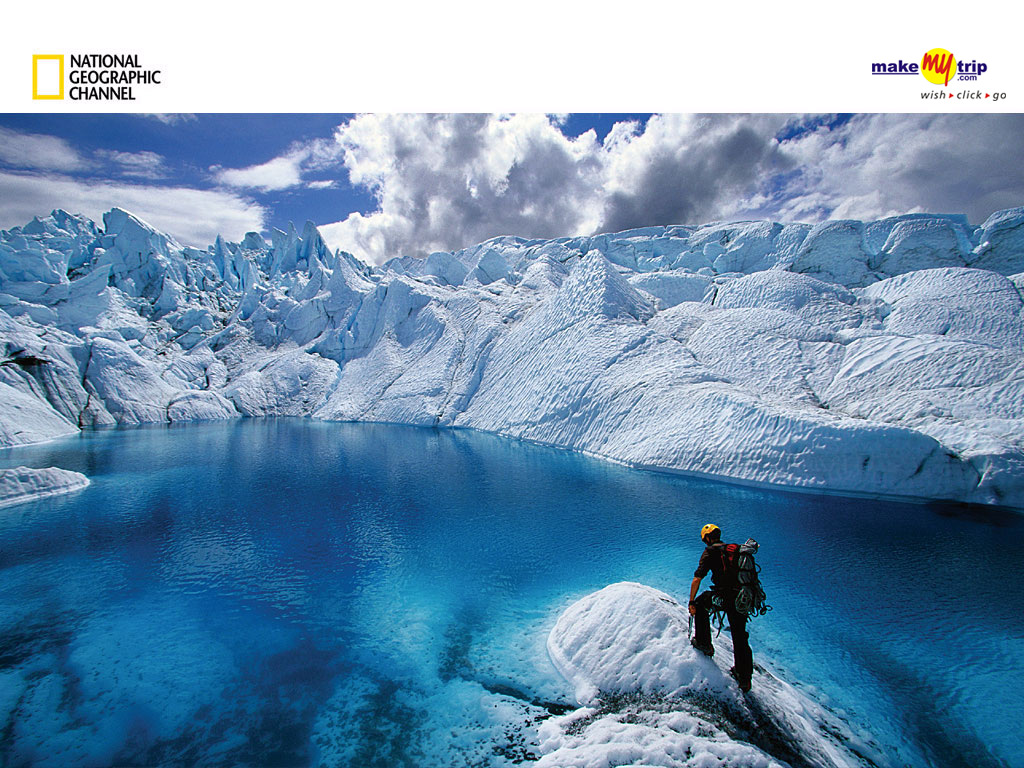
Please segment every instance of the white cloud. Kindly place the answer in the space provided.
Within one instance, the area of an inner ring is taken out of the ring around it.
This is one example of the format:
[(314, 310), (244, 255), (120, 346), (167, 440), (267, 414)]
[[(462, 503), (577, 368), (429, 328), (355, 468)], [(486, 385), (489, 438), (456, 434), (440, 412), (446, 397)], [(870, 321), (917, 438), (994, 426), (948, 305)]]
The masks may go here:
[(121, 175), (152, 179), (166, 178), (167, 170), (162, 156), (155, 152), (145, 151), (133, 153), (108, 150), (98, 150), (95, 155), (116, 164)]
[(261, 164), (239, 169), (211, 168), (217, 183), (230, 187), (256, 189), (264, 192), (282, 190), (297, 186), (302, 183), (300, 168), (302, 156), (282, 156)]
[(192, 122), (198, 120), (197, 115), (189, 113), (139, 113), (139, 116), (142, 117), (156, 120), (166, 125), (175, 125), (187, 122)]
[(56, 137), (44, 135), (23, 133), (6, 128), (0, 127), (0, 162), (15, 168), (38, 170), (76, 171), (90, 169), (91, 163), (77, 152), (68, 142)]
[(127, 184), (107, 181), (87, 182), (57, 174), (31, 174), (0, 172), (0, 198), (4, 203), (0, 210), (0, 227), (7, 228), (26, 223), (33, 217), (57, 208), (83, 214), (98, 222), (102, 222), (102, 214), (115, 206), (129, 210), (156, 228), (173, 236), (182, 244), (204, 247), (213, 242), (219, 233), (234, 241), (240, 240), (247, 231), (261, 231), (264, 227), (266, 212), (262, 207), (236, 194), (223, 191)]
[(312, 171), (319, 171), (337, 165), (340, 155), (340, 150), (334, 141), (322, 139), (292, 145), (285, 154), (261, 164), (240, 168), (225, 168), (217, 166), (209, 168), (216, 182), (224, 186), (243, 189), (255, 189), (263, 192), (276, 191), (302, 186), (313, 189), (322, 189), (333, 185), (332, 180), (305, 181), (302, 174)]
[(774, 208), (787, 219), (815, 215), (868, 219), (905, 212), (966, 213), (971, 223), (981, 223), (991, 212), (1024, 204), (1024, 115), (947, 115), (861, 115), (832, 131), (819, 130), (788, 143), (785, 148), (800, 173), (787, 187), (785, 199)]
[(362, 115), (339, 127), (336, 135), (352, 183), (369, 187), (378, 198), (379, 210), (368, 215), (356, 214), (321, 228), (329, 243), (378, 262), (394, 256), (463, 247), (496, 235), (513, 234), (528, 237), (557, 237), (657, 224), (700, 222), (737, 209), (745, 189), (757, 186), (765, 175), (788, 167), (774, 135), (785, 123), (785, 118), (766, 116), (655, 116), (642, 128), (634, 123), (618, 123), (601, 144), (591, 130), (576, 138), (563, 135), (557, 119), (542, 115)]
[(596, 226), (600, 218), (602, 171), (599, 145), (592, 131), (574, 139), (567, 138), (548, 117), (541, 115), (362, 115), (339, 127), (336, 136), (352, 183), (367, 186), (378, 198), (379, 210), (366, 216), (357, 213), (321, 229), (330, 243), (378, 262), (393, 256), (460, 247), (500, 234), (515, 234), (530, 237), (548, 237), (585, 232)]
[(328, 242), (376, 262), (395, 256), (461, 248), (502, 233), (544, 238), (643, 226), (747, 218), (811, 221), (842, 217), (871, 219), (904, 212), (963, 212), (977, 224), (994, 210), (1024, 204), (1024, 115), (870, 115), (842, 121), (784, 115), (656, 115), (644, 125), (618, 123), (600, 144), (591, 131), (577, 138), (563, 136), (557, 118), (525, 115), (361, 115), (338, 127), (336, 139), (351, 182), (372, 190), (378, 201), (378, 210), (367, 215), (356, 213), (320, 228)]

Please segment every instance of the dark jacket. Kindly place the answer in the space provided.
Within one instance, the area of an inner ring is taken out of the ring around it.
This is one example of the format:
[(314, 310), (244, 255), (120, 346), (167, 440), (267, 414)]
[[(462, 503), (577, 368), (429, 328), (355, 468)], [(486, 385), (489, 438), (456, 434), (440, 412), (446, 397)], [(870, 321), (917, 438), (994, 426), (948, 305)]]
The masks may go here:
[(730, 573), (726, 567), (724, 553), (726, 545), (722, 542), (716, 542), (705, 549), (700, 558), (698, 566), (694, 574), (696, 578), (703, 578), (710, 572), (712, 577), (713, 589), (717, 591), (731, 591), (739, 588), (734, 574)]

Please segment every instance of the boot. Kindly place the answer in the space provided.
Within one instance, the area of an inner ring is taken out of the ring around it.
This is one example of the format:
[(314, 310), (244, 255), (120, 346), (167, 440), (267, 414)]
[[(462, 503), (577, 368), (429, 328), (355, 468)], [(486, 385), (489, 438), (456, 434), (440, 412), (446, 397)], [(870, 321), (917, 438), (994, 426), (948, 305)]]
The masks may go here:
[(745, 693), (751, 691), (751, 681), (748, 679), (741, 679), (738, 675), (735, 667), (732, 667), (729, 671), (730, 676), (736, 681), (740, 690)]
[(707, 645), (699, 644), (694, 637), (690, 642), (692, 647), (706, 656), (710, 658), (714, 656), (714, 650), (713, 646), (709, 644)]

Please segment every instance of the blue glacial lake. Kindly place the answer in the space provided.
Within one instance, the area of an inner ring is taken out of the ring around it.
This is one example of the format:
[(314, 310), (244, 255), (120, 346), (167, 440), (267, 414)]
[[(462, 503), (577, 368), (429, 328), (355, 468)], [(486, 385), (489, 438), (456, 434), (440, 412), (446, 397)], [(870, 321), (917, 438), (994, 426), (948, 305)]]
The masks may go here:
[(468, 432), (279, 419), (90, 432), (64, 441), (0, 452), (2, 466), (59, 466), (87, 473), (94, 483), (84, 491), (0, 510), (0, 766), (197, 765), (222, 766), (502, 766), (531, 758), (531, 725), (572, 698), (545, 655), (546, 636), (561, 610), (583, 595), (619, 580), (641, 581), (684, 599), (700, 552), (699, 526), (714, 520), (729, 540), (758, 539), (763, 579), (774, 611), (750, 625), (755, 659), (838, 711), (851, 727), (878, 740), (893, 766), (1024, 766), (1024, 516), (943, 504), (921, 505), (760, 490), (630, 469), (565, 452)]

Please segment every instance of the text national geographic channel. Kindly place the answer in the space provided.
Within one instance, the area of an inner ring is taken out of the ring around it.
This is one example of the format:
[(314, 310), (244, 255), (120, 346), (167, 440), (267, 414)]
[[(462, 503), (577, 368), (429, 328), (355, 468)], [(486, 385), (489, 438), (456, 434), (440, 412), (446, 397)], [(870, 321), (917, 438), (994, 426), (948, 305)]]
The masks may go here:
[[(161, 85), (162, 79), (162, 70), (143, 67), (137, 54), (118, 54), (88, 53), (84, 54), (59, 54), (37, 55), (33, 57), (33, 99), (64, 99), (66, 93), (68, 99), (75, 101), (135, 101), (137, 86)], [(65, 77), (65, 57), (69, 61)]]

